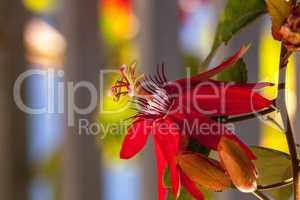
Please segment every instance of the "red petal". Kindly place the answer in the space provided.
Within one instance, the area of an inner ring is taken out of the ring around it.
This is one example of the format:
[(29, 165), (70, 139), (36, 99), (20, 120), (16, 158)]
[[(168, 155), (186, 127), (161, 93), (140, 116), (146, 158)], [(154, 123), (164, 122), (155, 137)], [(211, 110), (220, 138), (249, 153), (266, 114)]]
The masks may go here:
[(180, 171), (180, 175), (181, 181), (183, 185), (190, 194), (198, 200), (204, 200), (204, 196), (202, 192), (200, 192), (195, 183), (189, 179), (189, 177), (185, 175), (182, 171)]
[(187, 81), (191, 81), (191, 85), (199, 83), (201, 81), (206, 80), (214, 76), (224, 70), (231, 66), (240, 58), (246, 53), (249, 47), (250, 46), (243, 46), (239, 51), (222, 63), (218, 66), (210, 70), (204, 72), (187, 80), (186, 78), (175, 81), (176, 83), (181, 85), (184, 86), (187, 84)]
[(222, 63), (218, 66), (212, 69), (200, 74), (200, 75), (194, 78), (198, 79), (208, 79), (216, 75), (222, 71), (226, 69), (232, 65), (233, 64), (246, 53), (249, 48), (249, 46), (244, 46), (240, 48), (240, 50), (228, 59)]
[(228, 129), (221, 123), (216, 122), (200, 113), (197, 113), (191, 110), (190, 114), (179, 115), (181, 114), (174, 115), (178, 120), (183, 122), (185, 125), (182, 130), (184, 134), (189, 136), (193, 138), (200, 144), (216, 151), (221, 137), (227, 137), (236, 142), (242, 148), (249, 159), (252, 160), (256, 159), (255, 155), (252, 152), (247, 145), (242, 142), (233, 132)]
[(129, 159), (136, 155), (145, 145), (147, 141), (148, 136), (151, 130), (153, 120), (139, 118), (134, 122), (128, 130), (128, 132), (123, 142), (120, 154), (120, 158), (125, 159)]
[(170, 172), (171, 181), (172, 185), (172, 191), (175, 198), (177, 198), (180, 193), (180, 175), (176, 165), (175, 159), (174, 161), (169, 162)]
[(159, 145), (164, 155), (164, 156), (168, 163), (170, 170), (170, 174), (172, 186), (172, 190), (175, 197), (177, 197), (179, 193), (180, 187), (180, 181), (179, 172), (177, 168), (176, 160), (176, 156), (178, 152), (179, 148), (179, 144), (180, 138), (179, 129), (175, 128), (176, 124), (173, 122), (171, 118), (167, 117), (166, 119), (159, 119), (161, 120), (155, 122), (153, 126), (154, 129), (153, 132), (155, 140)]
[(158, 188), (158, 200), (165, 200), (166, 195), (167, 191), (163, 184), (163, 178), (165, 171), (165, 170), (167, 167), (167, 163), (165, 159), (162, 151), (160, 147), (156, 141), (154, 139), (155, 149), (156, 158), (157, 170)]
[(208, 81), (197, 87), (192, 90), (187, 92), (184, 96), (183, 103), (185, 105), (191, 105), (191, 109), (206, 115), (213, 116), (218, 116), (239, 115), (256, 112), (265, 108), (269, 107), (272, 103), (272, 101), (265, 98), (258, 93), (251, 89), (258, 87), (264, 87), (268, 84), (261, 84), (257, 85), (251, 84), (240, 84), (222, 83), (208, 82)]

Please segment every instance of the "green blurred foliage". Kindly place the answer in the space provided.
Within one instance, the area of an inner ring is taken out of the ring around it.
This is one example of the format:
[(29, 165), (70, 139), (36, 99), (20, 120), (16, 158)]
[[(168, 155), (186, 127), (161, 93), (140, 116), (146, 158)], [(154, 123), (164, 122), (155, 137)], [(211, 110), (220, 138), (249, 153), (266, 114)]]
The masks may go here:
[(62, 156), (62, 146), (58, 146), (60, 147), (55, 151), (46, 157), (44, 161), (31, 163), (31, 178), (43, 177), (44, 178), (53, 186), (53, 199), (58, 200), (62, 199), (61, 186), (62, 178), (61, 174)]
[(57, 0), (23, 0), (23, 2), (26, 8), (32, 12), (37, 13), (46, 13), (50, 12), (54, 10), (56, 6)]
[[(123, 97), (117, 102), (113, 100), (113, 97), (106, 95), (111, 87), (105, 87), (104, 97), (101, 104), (103, 107), (99, 109), (101, 109), (97, 120), (101, 128), (101, 132), (97, 135), (97, 141), (103, 146), (101, 147), (104, 152), (104, 156), (110, 160), (118, 160), (122, 141), (127, 132), (127, 129), (130, 124), (132, 120), (128, 119), (133, 116), (137, 112), (132, 109), (134, 105), (130, 101), (130, 97)], [(115, 75), (107, 76), (105, 79), (106, 86), (110, 86), (114, 84), (114, 80), (117, 80), (119, 75), (113, 74)]]
[(199, 69), (199, 67), (201, 62), (198, 58), (193, 55), (189, 54), (183, 54), (183, 62), (186, 70), (186, 74), (192, 76), (196, 75), (200, 72), (198, 71), (202, 71), (202, 69)]
[(266, 12), (266, 6), (264, 0), (249, 0), (245, 1), (235, 0), (228, 0), (227, 4), (220, 18), (215, 37), (214, 41), (213, 46), (210, 53), (204, 62), (203, 66), (207, 67), (210, 62), (214, 56), (217, 50), (223, 43), (227, 44), (232, 38), (235, 34), (255, 20), (260, 16)]
[(213, 46), (214, 49), (223, 43), (223, 41), (226, 45), (233, 36), (235, 34), (252, 22), (259, 16), (265, 13), (266, 11), (266, 6), (264, 1), (262, 0), (249, 0), (245, 1), (235, 0), (229, 0), (226, 6), (223, 14), (219, 23)]
[[(195, 199), (183, 188), (181, 188), (179, 197), (178, 198), (178, 199), (183, 200), (190, 200)], [(176, 200), (174, 197), (173, 193), (171, 193), (173, 192), (169, 190), (167, 194), (167, 200)]]
[(97, 142), (101, 148), (107, 163), (120, 161), (119, 158), (119, 154), (123, 139), (127, 132), (127, 129), (131, 122), (131, 120), (126, 120), (134, 115), (135, 111), (130, 108), (133, 107), (130, 97), (122, 97), (119, 102), (114, 101), (112, 97), (108, 95), (109, 90), (116, 80), (120, 78), (117, 70), (123, 63), (131, 63), (139, 57), (136, 45), (133, 40), (137, 32), (137, 18), (133, 15), (131, 7), (131, 1), (111, 0), (102, 0), (100, 6), (100, 13), (99, 28), (102, 33), (105, 51), (104, 54), (105, 66), (111, 70), (116, 70), (116, 72), (105, 76), (104, 85), (102, 93), (103, 98), (100, 104), (97, 120), (101, 128), (101, 132), (97, 136)]

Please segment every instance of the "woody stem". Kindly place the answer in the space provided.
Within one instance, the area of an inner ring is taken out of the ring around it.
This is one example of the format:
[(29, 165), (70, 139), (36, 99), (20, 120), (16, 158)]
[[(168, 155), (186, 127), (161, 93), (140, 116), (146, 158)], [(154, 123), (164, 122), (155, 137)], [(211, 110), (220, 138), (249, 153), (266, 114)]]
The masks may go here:
[(229, 123), (233, 123), (247, 120), (254, 119), (260, 116), (267, 115), (275, 111), (275, 108), (274, 107), (270, 107), (266, 109), (258, 112), (252, 113), (245, 115), (235, 117), (231, 117), (227, 119), (225, 119), (221, 122), (226, 124)]
[[(300, 178), (299, 161), (298, 159), (296, 145), (293, 132), (291, 125), (291, 121), (288, 112), (286, 98), (286, 90), (283, 94), (283, 104), (281, 107), (281, 111), (287, 115), (287, 124), (285, 128), (286, 128), (286, 137), (291, 158), (293, 171), (294, 189), (294, 200), (300, 200)], [(288, 63), (288, 58), (291, 53), (282, 45), (281, 49), (280, 60), (279, 68), (281, 69), (285, 68), (285, 70)]]

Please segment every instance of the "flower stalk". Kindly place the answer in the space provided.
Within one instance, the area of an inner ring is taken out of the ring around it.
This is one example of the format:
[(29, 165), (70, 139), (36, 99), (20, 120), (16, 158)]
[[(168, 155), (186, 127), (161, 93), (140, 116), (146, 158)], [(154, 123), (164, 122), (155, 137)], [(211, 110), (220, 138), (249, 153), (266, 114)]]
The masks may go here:
[(227, 123), (232, 123), (248, 120), (257, 118), (258, 116), (262, 116), (267, 115), (277, 110), (275, 109), (277, 108), (275, 108), (271, 106), (271, 107), (268, 108), (264, 110), (254, 113), (252, 113), (245, 115), (233, 117), (227, 118), (229, 119), (224, 119), (222, 122), (226, 124)]
[(269, 198), (264, 194), (258, 190), (257, 190), (254, 192), (253, 193), (258, 199), (263, 200), (269, 200)]
[[(287, 141), (290, 155), (291, 157), (293, 173), (294, 187), (294, 199), (296, 200), (300, 200), (300, 173), (299, 162), (297, 154), (296, 143), (295, 144), (294, 134), (292, 129), (291, 122), (288, 112), (286, 98), (286, 92), (284, 92), (283, 95), (283, 104), (281, 108), (282, 113), (286, 113), (287, 115), (286, 136)], [(288, 59), (291, 54), (286, 48), (282, 45), (280, 57), (280, 62), (279, 67), (280, 69), (285, 68), (285, 70), (288, 63)]]
[(277, 189), (285, 187), (293, 184), (293, 178), (291, 178), (291, 179), (283, 181), (283, 182), (278, 183), (265, 186), (262, 186), (258, 185), (257, 189), (260, 191), (270, 190), (273, 189)]

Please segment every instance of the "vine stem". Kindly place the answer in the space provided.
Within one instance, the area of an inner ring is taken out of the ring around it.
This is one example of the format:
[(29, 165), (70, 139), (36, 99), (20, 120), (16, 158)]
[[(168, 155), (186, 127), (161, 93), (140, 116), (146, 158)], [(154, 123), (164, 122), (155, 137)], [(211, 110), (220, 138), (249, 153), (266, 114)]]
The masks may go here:
[[(286, 92), (284, 92), (283, 95), (283, 105), (281, 109), (281, 111), (287, 115), (286, 136), (287, 141), (290, 155), (291, 157), (293, 171), (294, 189), (294, 200), (300, 200), (300, 177), (299, 162), (297, 152), (296, 145), (290, 119), (288, 112), (286, 98)], [(288, 63), (288, 59), (291, 54), (284, 46), (283, 43), (281, 47), (280, 59), (279, 70), (285, 68), (285, 70)], [(280, 72), (279, 75), (280, 77)]]
[(277, 189), (288, 186), (293, 184), (293, 180), (291, 177), (291, 179), (278, 183), (265, 186), (262, 186), (258, 185), (257, 189), (260, 191), (270, 190), (273, 189)]
[(269, 199), (265, 194), (264, 195), (261, 191), (257, 190), (253, 192), (253, 196), (254, 194), (258, 199), (263, 200), (269, 200)]
[(228, 123), (232, 123), (239, 122), (243, 121), (257, 118), (258, 116), (267, 115), (277, 110), (273, 107), (270, 107), (266, 109), (255, 113), (252, 113), (245, 115), (233, 117), (228, 118), (223, 121), (222, 122), (226, 124)]

